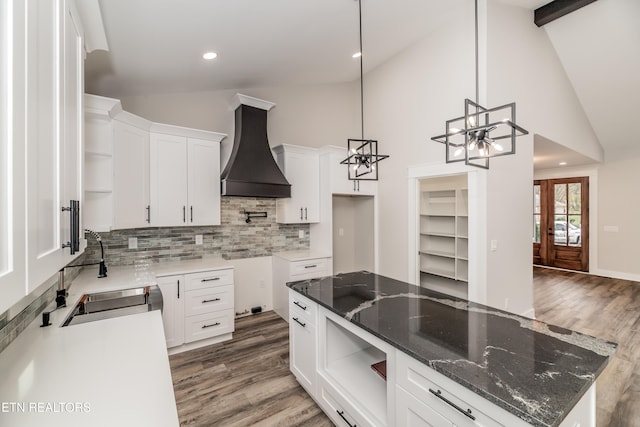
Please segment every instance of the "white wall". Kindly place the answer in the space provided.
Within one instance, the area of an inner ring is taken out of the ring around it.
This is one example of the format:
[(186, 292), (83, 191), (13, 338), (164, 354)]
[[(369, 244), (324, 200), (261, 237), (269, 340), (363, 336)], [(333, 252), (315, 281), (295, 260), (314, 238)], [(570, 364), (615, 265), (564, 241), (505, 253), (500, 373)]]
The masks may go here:
[(333, 196), (333, 274), (363, 270), (374, 271), (374, 198), (363, 196), (358, 197), (346, 196)]
[(252, 307), (261, 306), (263, 311), (273, 310), (272, 285), (272, 256), (263, 257), (242, 259), (237, 259), (230, 261), (234, 268), (234, 294), (235, 312), (240, 313), (246, 310), (250, 311)]
[(276, 103), (275, 107), (269, 111), (267, 124), (269, 142), (272, 147), (283, 143), (315, 147), (327, 145), (342, 145), (349, 136), (358, 135), (358, 124), (359, 110), (355, 109), (356, 86), (351, 83), (330, 85), (277, 87), (227, 90), (125, 97), (121, 99), (123, 109), (155, 122), (184, 126), (224, 133), (229, 136), (222, 143), (221, 161), (222, 167), (226, 164), (232, 148), (234, 131), (234, 111), (231, 106), (231, 100), (237, 92)]

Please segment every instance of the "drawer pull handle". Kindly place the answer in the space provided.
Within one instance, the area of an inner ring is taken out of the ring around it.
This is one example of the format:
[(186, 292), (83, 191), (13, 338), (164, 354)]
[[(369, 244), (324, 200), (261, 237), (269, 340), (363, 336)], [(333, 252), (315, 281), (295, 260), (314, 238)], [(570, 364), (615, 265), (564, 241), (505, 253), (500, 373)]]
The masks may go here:
[(472, 413), (471, 409), (467, 409), (466, 411), (442, 395), (441, 390), (434, 391), (433, 389), (429, 388), (429, 392), (430, 392), (435, 396), (442, 400), (446, 403), (451, 406), (458, 411), (472, 420), (476, 420), (476, 417), (472, 415)]
[(204, 304), (206, 303), (219, 301), (222, 299), (218, 298), (213, 298), (215, 299), (203, 300), (202, 301), (203, 305)]
[(311, 265), (307, 265), (303, 267), (306, 269), (311, 268), (315, 268), (318, 266), (315, 264)]
[(306, 323), (301, 322), (298, 318), (294, 317), (293, 316), (293, 320), (301, 326), (304, 327), (306, 327)]
[(212, 281), (220, 280), (220, 277), (213, 277), (215, 278), (201, 279), (201, 282), (205, 282)]
[(339, 416), (351, 427), (357, 427), (357, 425), (355, 424), (352, 425), (345, 417), (344, 415), (344, 411), (336, 410)]
[(218, 326), (222, 323), (219, 322), (215, 322), (217, 323), (207, 325), (203, 325), (202, 328), (203, 329), (205, 329), (211, 327)]
[(293, 301), (294, 304), (306, 311), (307, 309), (307, 307), (301, 304), (297, 301)]

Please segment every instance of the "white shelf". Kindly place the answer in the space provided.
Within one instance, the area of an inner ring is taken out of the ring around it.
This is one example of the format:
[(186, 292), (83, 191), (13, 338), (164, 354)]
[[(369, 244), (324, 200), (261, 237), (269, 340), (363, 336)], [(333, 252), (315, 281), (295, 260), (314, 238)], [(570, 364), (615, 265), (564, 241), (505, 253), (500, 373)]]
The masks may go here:
[(114, 156), (110, 153), (94, 151), (91, 151), (85, 150), (85, 155), (88, 156), (100, 157), (107, 158), (111, 158)]
[(444, 278), (451, 279), (455, 280), (455, 274), (452, 273), (443, 269), (431, 268), (427, 269), (425, 268), (421, 268), (421, 273), (425, 273), (437, 276)]
[(113, 190), (109, 188), (87, 188), (86, 187), (85, 192), (96, 193), (111, 193)]
[(449, 233), (429, 232), (421, 232), (423, 233), (419, 233), (423, 236), (427, 236), (444, 237), (453, 238), (457, 236), (453, 233)]
[(455, 254), (442, 251), (428, 250), (423, 250), (419, 253), (426, 255), (431, 255), (446, 258), (457, 258)]
[(371, 367), (371, 365), (386, 359), (386, 354), (374, 347), (370, 347), (328, 364), (326, 370), (339, 386), (340, 386), (353, 398), (359, 401), (366, 397), (366, 402), (360, 402), (379, 420), (387, 420), (387, 408), (386, 381), (379, 376)]

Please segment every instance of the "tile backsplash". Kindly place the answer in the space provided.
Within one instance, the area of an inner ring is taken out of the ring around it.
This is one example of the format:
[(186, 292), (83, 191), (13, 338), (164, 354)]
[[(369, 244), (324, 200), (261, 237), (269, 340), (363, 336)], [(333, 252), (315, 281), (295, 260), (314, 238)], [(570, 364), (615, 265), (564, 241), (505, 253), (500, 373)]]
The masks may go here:
[[(100, 233), (105, 251), (105, 261), (107, 266), (130, 265), (140, 257), (157, 262), (177, 260), (197, 259), (209, 256), (220, 256), (225, 259), (236, 259), (269, 256), (274, 252), (309, 248), (309, 224), (279, 224), (275, 222), (276, 212), (276, 199), (233, 197), (224, 196), (221, 202), (221, 226), (183, 227), (153, 227), (137, 229), (117, 230), (105, 233)], [(86, 252), (86, 263), (100, 261), (100, 245), (95, 239), (87, 235), (88, 246)], [(260, 212), (267, 212), (267, 218), (254, 218), (249, 224), (243, 211)], [(137, 238), (137, 249), (129, 249), (129, 238)], [(203, 244), (196, 244), (196, 235), (203, 235)], [(304, 238), (299, 238), (299, 230), (304, 230)]]

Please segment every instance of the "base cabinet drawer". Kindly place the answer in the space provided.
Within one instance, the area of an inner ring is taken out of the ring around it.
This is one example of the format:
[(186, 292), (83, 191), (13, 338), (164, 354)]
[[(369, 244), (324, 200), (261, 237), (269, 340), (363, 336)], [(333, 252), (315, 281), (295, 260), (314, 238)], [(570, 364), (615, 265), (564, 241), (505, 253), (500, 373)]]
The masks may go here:
[(302, 296), (296, 292), (292, 291), (289, 291), (289, 312), (291, 313), (295, 310), (297, 310), (297, 315), (302, 317), (315, 323), (317, 308), (317, 304)]
[(328, 264), (329, 258), (318, 258), (316, 259), (312, 259), (301, 261), (293, 261), (290, 265), (290, 275), (291, 281), (301, 280), (305, 280), (309, 278), (316, 278), (328, 274), (329, 268)]
[(396, 426), (426, 427), (452, 427), (456, 425), (453, 422), (447, 419), (431, 407), (425, 404), (409, 393), (400, 386), (396, 386)]
[(368, 419), (351, 405), (346, 398), (336, 390), (323, 379), (319, 383), (318, 398), (320, 405), (337, 427), (352, 427), (375, 426)]
[(185, 290), (188, 291), (201, 289), (216, 286), (233, 285), (233, 270), (228, 269), (224, 270), (220, 270), (197, 273), (185, 274)]
[(192, 342), (224, 334), (233, 332), (234, 328), (234, 313), (232, 309), (188, 317), (185, 320), (185, 343)]
[(226, 285), (185, 292), (185, 316), (190, 316), (203, 314), (223, 310), (233, 309), (234, 305), (234, 292), (233, 285)]

